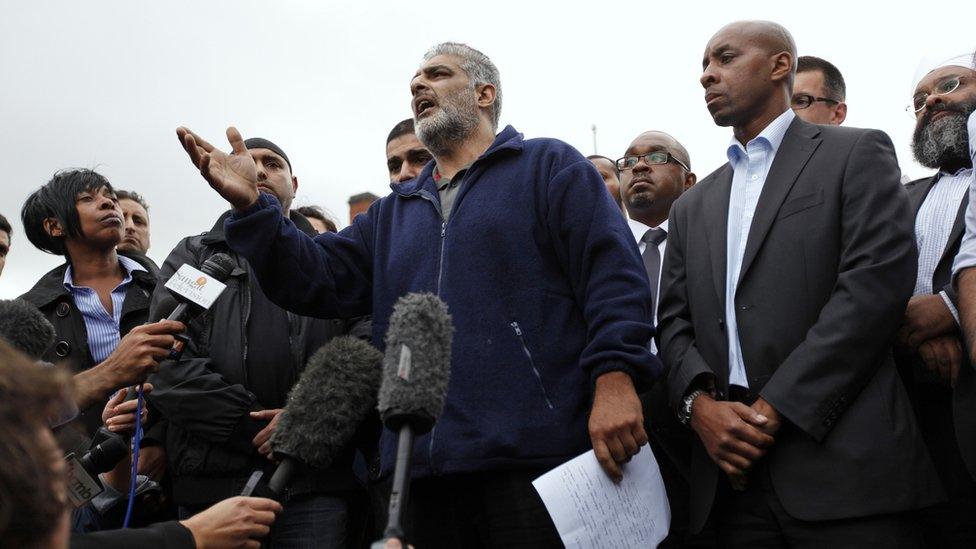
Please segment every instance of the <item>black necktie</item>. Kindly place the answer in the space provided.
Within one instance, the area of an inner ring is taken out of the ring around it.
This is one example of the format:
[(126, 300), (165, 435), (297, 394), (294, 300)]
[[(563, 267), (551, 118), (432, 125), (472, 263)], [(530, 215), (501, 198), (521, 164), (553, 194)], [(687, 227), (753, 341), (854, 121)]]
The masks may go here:
[(659, 228), (653, 228), (646, 231), (641, 241), (645, 243), (645, 249), (642, 254), (642, 257), (649, 281), (652, 295), (652, 311), (656, 311), (658, 294), (658, 282), (660, 274), (661, 264), (661, 256), (659, 248), (659, 244), (666, 238), (666, 230)]

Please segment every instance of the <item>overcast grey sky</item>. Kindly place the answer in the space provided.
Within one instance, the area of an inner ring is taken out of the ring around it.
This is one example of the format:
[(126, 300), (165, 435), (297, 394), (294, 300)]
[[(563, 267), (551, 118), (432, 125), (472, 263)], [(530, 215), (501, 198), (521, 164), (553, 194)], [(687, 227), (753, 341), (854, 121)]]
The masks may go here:
[(296, 204), (323, 204), (346, 226), (348, 196), (361, 192), (389, 194), (384, 154), (385, 136), (396, 122), (410, 115), (408, 83), (428, 46), (447, 40), (464, 41), (488, 54), (500, 69), (505, 96), (502, 124), (511, 124), (530, 137), (555, 137), (569, 142), (585, 154), (593, 153), (591, 124), (598, 126), (598, 153), (616, 158), (640, 131), (667, 130), (686, 146), (700, 179), (723, 163), (730, 130), (711, 123), (698, 81), (705, 42), (720, 26), (736, 19), (761, 18), (779, 21), (794, 34), (800, 54), (816, 54), (837, 64), (848, 82), (848, 125), (885, 129), (895, 142), (903, 171), (915, 178), (928, 173), (911, 159), (909, 144), (914, 121), (904, 112), (920, 60), (924, 55), (962, 53), (976, 48), (971, 26), (976, 10), (972, 1), (939, 2), (938, 13), (958, 15), (932, 20), (917, 3), (879, 3), (693, 2), (432, 2), (208, 1), (65, 0), (7, 3), (0, 18), (0, 145), (4, 165), (0, 209), (14, 224), (13, 246), (0, 282), (0, 299), (18, 296), (62, 259), (36, 251), (25, 238), (18, 215), (24, 199), (61, 167), (95, 167), (118, 188), (137, 190), (151, 203), (152, 257), (160, 263), (181, 237), (206, 231), (226, 206), (190, 165), (174, 134), (181, 123), (222, 145), (225, 126), (235, 124), (245, 136), (269, 137), (288, 153), (300, 183)]

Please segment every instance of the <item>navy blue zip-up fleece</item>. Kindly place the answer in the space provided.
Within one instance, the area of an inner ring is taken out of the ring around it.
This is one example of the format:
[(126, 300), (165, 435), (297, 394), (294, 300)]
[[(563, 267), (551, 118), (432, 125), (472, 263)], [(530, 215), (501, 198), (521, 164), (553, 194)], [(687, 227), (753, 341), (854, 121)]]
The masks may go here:
[[(393, 193), (375, 203), (340, 233), (308, 237), (282, 216), (276, 199), (262, 192), (256, 204), (226, 220), (226, 239), (234, 250), (246, 257), (267, 296), (282, 307), (302, 315), (336, 318), (373, 314), (373, 343), (382, 348), (393, 303), (409, 292), (433, 292), (446, 301), (455, 326), (450, 384), (444, 411), (432, 432), (416, 441), (412, 476), (553, 466), (591, 448), (587, 425), (595, 377), (612, 370), (630, 373), (638, 387), (645, 387), (661, 373), (661, 363), (647, 349), (653, 333), (649, 286), (635, 241), (594, 166), (572, 147), (554, 139), (526, 139), (509, 125), (466, 173), (448, 222), (443, 224), (431, 161), (416, 179), (392, 185)], [(381, 442), (383, 471), (391, 471), (396, 449), (395, 434), (385, 431)]]

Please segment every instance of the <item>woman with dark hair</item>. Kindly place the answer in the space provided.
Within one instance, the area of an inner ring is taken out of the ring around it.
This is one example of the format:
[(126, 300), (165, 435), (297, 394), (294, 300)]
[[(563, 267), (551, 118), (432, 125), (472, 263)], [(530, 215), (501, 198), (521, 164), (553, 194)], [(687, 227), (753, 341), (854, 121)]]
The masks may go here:
[(20, 214), (28, 241), (40, 250), (65, 257), (65, 263), (46, 274), (22, 298), (36, 306), (56, 328), (55, 344), (44, 356), (49, 361), (67, 361), (75, 376), (81, 423), (88, 435), (99, 427), (102, 406), (113, 392), (123, 387), (140, 383), (168, 354), (174, 343), (173, 334), (183, 330), (182, 324), (170, 320), (147, 325), (149, 302), (156, 280), (139, 263), (117, 254), (116, 248), (123, 236), (123, 215), (113, 188), (105, 177), (91, 170), (75, 169), (59, 172), (47, 183), (28, 197)]

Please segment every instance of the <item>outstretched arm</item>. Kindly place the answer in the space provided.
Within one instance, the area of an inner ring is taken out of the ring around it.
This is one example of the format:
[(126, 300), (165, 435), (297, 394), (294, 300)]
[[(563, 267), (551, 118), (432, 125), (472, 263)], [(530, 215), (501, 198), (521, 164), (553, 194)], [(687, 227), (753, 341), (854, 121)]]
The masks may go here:
[(356, 218), (353, 223), (339, 234), (327, 233), (314, 239), (300, 231), (282, 213), (280, 205), (272, 195), (257, 191), (257, 168), (247, 151), (241, 134), (233, 127), (227, 129), (227, 137), (232, 149), (232, 154), (224, 153), (182, 126), (177, 131), (181, 144), (206, 181), (234, 208), (234, 214), (224, 223), (227, 242), (234, 251), (246, 258), (263, 291), (275, 304), (294, 313), (322, 318), (347, 318), (370, 314), (372, 301), (372, 247), (374, 208)]
[(176, 131), (181, 144), (187, 153), (191, 161), (199, 170), (204, 179), (236, 210), (240, 211), (255, 203), (258, 197), (257, 180), (257, 169), (254, 161), (247, 150), (240, 132), (234, 127), (229, 127), (226, 132), (227, 138), (232, 150), (231, 154), (224, 153), (188, 129), (181, 126)]

